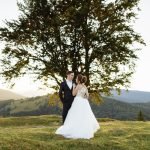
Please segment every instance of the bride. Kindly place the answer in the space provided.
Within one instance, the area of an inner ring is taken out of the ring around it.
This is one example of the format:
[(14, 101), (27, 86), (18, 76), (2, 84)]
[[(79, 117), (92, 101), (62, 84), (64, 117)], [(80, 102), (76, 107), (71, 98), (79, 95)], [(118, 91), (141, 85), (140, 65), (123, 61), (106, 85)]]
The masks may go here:
[(63, 136), (67, 138), (71, 138), (76, 139), (80, 138), (87, 139), (94, 137), (94, 133), (100, 128), (100, 126), (95, 117), (91, 109), (88, 99), (89, 95), (87, 87), (85, 85), (87, 79), (86, 76), (82, 76), (80, 73), (76, 78), (77, 86), (73, 85), (73, 90), (72, 94), (77, 97), (75, 97), (71, 107), (69, 111), (65, 121), (63, 125), (58, 128), (55, 133)]

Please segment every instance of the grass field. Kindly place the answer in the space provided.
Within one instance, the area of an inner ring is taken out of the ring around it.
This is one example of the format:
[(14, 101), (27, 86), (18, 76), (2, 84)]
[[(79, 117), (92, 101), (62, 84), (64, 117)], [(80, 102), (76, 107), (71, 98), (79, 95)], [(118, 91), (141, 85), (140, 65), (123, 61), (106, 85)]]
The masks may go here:
[(40, 116), (20, 117), (0, 118), (0, 150), (150, 150), (150, 121), (145, 122), (131, 121), (121, 121), (109, 119), (98, 119), (100, 124), (101, 128), (95, 135), (95, 137), (89, 140), (81, 139), (74, 140), (72, 139), (66, 139), (59, 135), (55, 135), (55, 131), (60, 125), (61, 121), (61, 117), (55, 115), (51, 116), (46, 115), (44, 116)]

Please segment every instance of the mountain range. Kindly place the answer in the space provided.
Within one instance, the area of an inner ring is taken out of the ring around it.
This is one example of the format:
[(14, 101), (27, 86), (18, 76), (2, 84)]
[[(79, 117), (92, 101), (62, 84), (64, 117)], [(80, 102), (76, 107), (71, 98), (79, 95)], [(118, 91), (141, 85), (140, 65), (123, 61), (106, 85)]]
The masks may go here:
[[(49, 95), (45, 95), (47, 96), (41, 96), (30, 98), (23, 99), (19, 100), (10, 100), (0, 101), (0, 116), (4, 117), (11, 116), (19, 116), (48, 115), (55, 114), (60, 115), (62, 114), (62, 110), (60, 107), (56, 106), (50, 106), (49, 103), (50, 100)], [(144, 103), (129, 103), (123, 102), (110, 98), (103, 97), (103, 101), (101, 104), (97, 105), (93, 103), (90, 100), (90, 104), (93, 111), (96, 117), (101, 118), (111, 118), (121, 120), (137, 120), (137, 116), (141, 110), (145, 120), (150, 120), (150, 102)]]
[[(113, 96), (109, 96), (101, 95), (104, 97), (115, 99), (119, 101), (130, 103), (145, 103), (150, 102), (150, 92), (141, 91), (131, 90), (127, 91), (123, 89), (122, 88), (121, 93), (119, 96), (118, 93), (114, 90), (113, 89), (111, 93), (113, 94)], [(23, 99), (27, 97), (31, 97), (31, 92), (30, 95), (26, 94), (26, 97), (20, 94), (18, 94), (8, 90), (0, 89), (0, 101), (3, 100), (7, 100), (12, 99), (16, 100), (19, 99)], [(32, 96), (35, 97), (36, 97), (36, 95)], [(37, 92), (35, 91), (34, 91), (35, 93)], [(42, 94), (38, 95), (41, 96), (41, 95)]]
[(131, 90), (127, 91), (122, 89), (121, 92), (121, 93), (119, 96), (118, 93), (114, 90), (112, 90), (111, 94), (112, 92), (113, 96), (109, 96), (109, 98), (112, 98), (123, 102), (134, 103), (143, 103), (150, 102), (150, 92), (141, 91)]
[(12, 99), (14, 100), (23, 99), (26, 97), (21, 95), (8, 90), (0, 89), (0, 101)]
[[(99, 118), (110, 118), (122, 120), (137, 120), (137, 116), (140, 111), (143, 113), (145, 120), (150, 120), (150, 109), (149, 92), (145, 92), (131, 91), (127, 92), (123, 90), (122, 94), (119, 96), (113, 91), (114, 92), (114, 96), (112, 97), (108, 97), (104, 96), (103, 98), (103, 102), (101, 104), (97, 105), (90, 101), (90, 104), (95, 115)], [(6, 117), (7, 116), (22, 116), (39, 115), (52, 114), (56, 114), (61, 115), (62, 111), (61, 107), (55, 106), (49, 106), (49, 103), (50, 99), (49, 95), (33, 97), (31, 98), (26, 98), (18, 94), (8, 91), (4, 90), (0, 90), (0, 116)]]

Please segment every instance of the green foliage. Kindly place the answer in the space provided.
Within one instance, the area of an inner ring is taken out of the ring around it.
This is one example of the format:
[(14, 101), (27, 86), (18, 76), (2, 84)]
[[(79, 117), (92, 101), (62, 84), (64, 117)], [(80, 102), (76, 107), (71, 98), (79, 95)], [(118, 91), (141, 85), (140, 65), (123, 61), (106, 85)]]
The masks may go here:
[(93, 91), (89, 93), (89, 100), (95, 104), (99, 105), (100, 104), (103, 102), (103, 99), (101, 95), (96, 91)]
[(99, 91), (108, 95), (112, 88), (119, 90), (123, 86), (127, 88), (130, 83), (130, 76), (134, 73), (135, 62), (137, 58), (135, 51), (139, 49), (132, 47), (135, 43), (144, 44), (144, 43), (140, 35), (133, 30), (132, 24), (136, 16), (136, 11), (138, 7), (139, 0), (127, 1), (118, 0), (110, 2), (107, 2), (103, 0), (71, 0), (67, 1), (55, 0), (23, 0), (18, 6), (20, 10), (20, 17), (16, 20), (6, 21), (6, 26), (0, 28), (0, 40), (6, 42), (5, 47), (2, 51), (2, 67), (3, 69), (1, 75), (8, 81), (26, 74), (35, 74), (35, 80), (40, 79), (48, 86), (53, 86), (48, 84), (48, 80), (54, 80), (59, 85), (66, 75), (66, 70), (71, 69), (76, 73), (81, 72), (87, 76), (88, 80), (87, 85), (89, 85), (91, 91)]
[(49, 95), (49, 100), (48, 104), (51, 106), (60, 106), (58, 107), (62, 108), (62, 102), (60, 101), (60, 97), (59, 99), (58, 93), (54, 93)]
[(142, 111), (140, 110), (138, 114), (137, 120), (140, 121), (144, 121), (144, 117)]

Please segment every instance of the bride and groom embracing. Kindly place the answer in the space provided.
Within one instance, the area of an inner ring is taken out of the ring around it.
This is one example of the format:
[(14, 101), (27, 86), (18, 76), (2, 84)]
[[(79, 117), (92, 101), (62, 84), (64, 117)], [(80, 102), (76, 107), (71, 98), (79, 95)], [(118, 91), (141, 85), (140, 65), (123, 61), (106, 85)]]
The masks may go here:
[(84, 76), (80, 74), (77, 75), (76, 79), (76, 83), (77, 84), (73, 83), (74, 73), (73, 71), (68, 71), (67, 74), (67, 79), (61, 83), (60, 87), (59, 94), (60, 99), (63, 104), (63, 110), (62, 114), (63, 124), (57, 129), (55, 133), (63, 136), (67, 138), (71, 138), (76, 139), (80, 138), (85, 139), (89, 139), (93, 137), (94, 137), (94, 133), (100, 128), (100, 126), (93, 113), (88, 100), (89, 95), (88, 90), (85, 84), (87, 79), (86, 76)]

